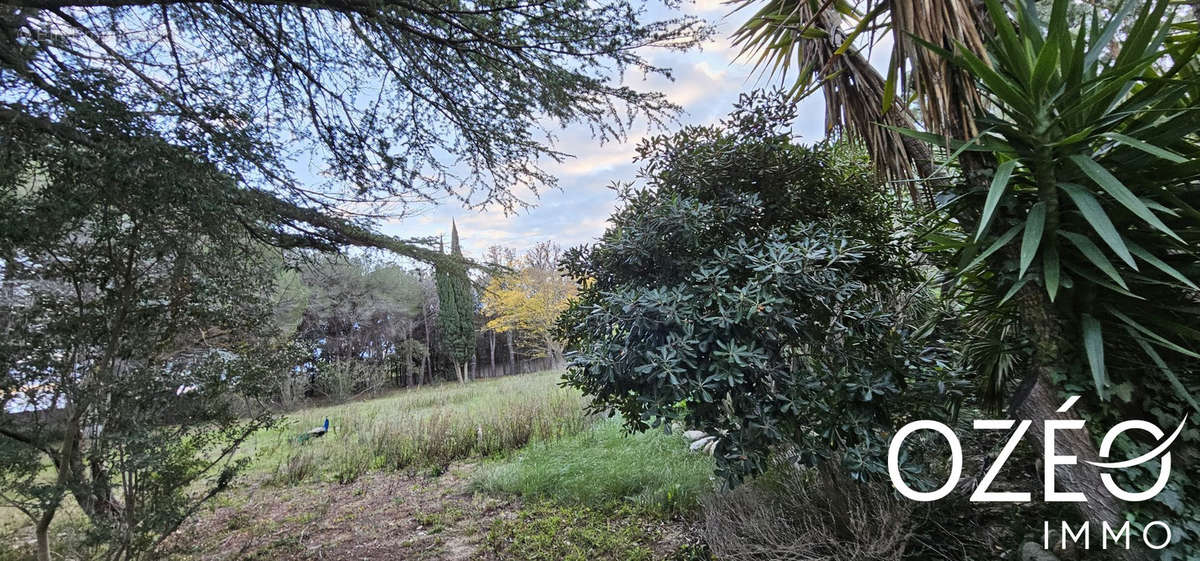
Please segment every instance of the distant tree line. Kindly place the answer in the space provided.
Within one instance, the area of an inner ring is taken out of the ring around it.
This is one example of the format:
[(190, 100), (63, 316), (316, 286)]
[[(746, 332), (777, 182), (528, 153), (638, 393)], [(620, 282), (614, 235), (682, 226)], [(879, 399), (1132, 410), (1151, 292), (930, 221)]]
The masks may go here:
[[(273, 312), (281, 330), (312, 350), (313, 358), (305, 368), (277, 381), (277, 400), (287, 408), (305, 399), (340, 400), (397, 388), (414, 387), (439, 381), (485, 378), (552, 368), (563, 364), (562, 345), (552, 332), (556, 319), (576, 290), (574, 282), (558, 273), (559, 247), (551, 242), (539, 243), (522, 255), (510, 248), (490, 246), (481, 259), (498, 267), (478, 272), (453, 289), (466, 305), (465, 326), (458, 335), (447, 332), (447, 284), (433, 268), (414, 265), (404, 267), (372, 253), (353, 256), (295, 255), (290, 263), (280, 263)], [(457, 229), (452, 230), (452, 254), (457, 245)]]

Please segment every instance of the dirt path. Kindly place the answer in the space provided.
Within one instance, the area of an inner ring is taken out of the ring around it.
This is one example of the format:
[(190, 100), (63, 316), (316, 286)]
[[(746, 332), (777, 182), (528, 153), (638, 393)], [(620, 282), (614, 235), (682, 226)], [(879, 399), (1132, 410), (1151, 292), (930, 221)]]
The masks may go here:
[(246, 560), (412, 560), (433, 559), (449, 561), (476, 559), (489, 528), (497, 517), (512, 518), (519, 505), (516, 501), (475, 494), (467, 489), (471, 465), (458, 465), (440, 477), (430, 478), (392, 473), (372, 473), (351, 484), (315, 483), (286, 488), (259, 486), (233, 492), (182, 530), (177, 543), (180, 552), (189, 558), (219, 561)]

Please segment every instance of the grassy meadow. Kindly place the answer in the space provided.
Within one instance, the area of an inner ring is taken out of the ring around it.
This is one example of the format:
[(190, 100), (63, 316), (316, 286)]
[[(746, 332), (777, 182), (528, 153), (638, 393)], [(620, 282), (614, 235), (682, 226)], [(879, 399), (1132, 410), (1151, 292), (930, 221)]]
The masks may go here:
[[(682, 436), (655, 431), (627, 436), (618, 421), (585, 414), (586, 400), (575, 390), (558, 387), (561, 373), (552, 371), (456, 384), (450, 383), (397, 392), (376, 398), (289, 412), (280, 427), (254, 435), (241, 452), (252, 461), (236, 487), (212, 500), (179, 534), (173, 559), (330, 559), (487, 559), (491, 560), (560, 559), (676, 559), (696, 545), (691, 538), (702, 498), (713, 488), (711, 458), (690, 452)], [(77, 508), (70, 508), (55, 522), (57, 555), (64, 559), (90, 559), (98, 553), (82, 536), (84, 521)], [(10, 509), (0, 509), (0, 561), (27, 559), (32, 533), (27, 521)], [(330, 419), (329, 433), (303, 442), (298, 436)]]
[[(557, 387), (560, 372), (543, 372), (534, 374), (476, 381), (464, 385), (448, 383), (417, 389), (400, 391), (385, 397), (325, 407), (306, 409), (291, 413), (279, 428), (259, 434), (248, 442), (247, 451), (255, 457), (250, 471), (267, 477), (269, 484), (293, 484), (316, 478), (348, 484), (369, 471), (400, 469), (438, 474), (454, 461), (495, 455), (520, 448), (532, 441), (546, 441), (577, 433), (593, 422), (584, 415), (584, 398), (576, 391)], [(312, 427), (320, 426), (327, 417), (331, 426), (326, 436), (301, 442), (298, 436)]]

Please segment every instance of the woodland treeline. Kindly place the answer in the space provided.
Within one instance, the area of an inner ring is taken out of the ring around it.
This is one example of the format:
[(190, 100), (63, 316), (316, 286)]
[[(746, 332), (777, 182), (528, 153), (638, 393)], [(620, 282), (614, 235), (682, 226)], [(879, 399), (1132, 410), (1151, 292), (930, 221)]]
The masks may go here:
[[(427, 267), (399, 265), (382, 255), (303, 255), (290, 267), (280, 271), (273, 315), (282, 333), (312, 348), (313, 358), (300, 372), (279, 380), (278, 400), (282, 406), (293, 407), (305, 399), (343, 400), (393, 389), (454, 380), (453, 361), (447, 348), (440, 318), (441, 309), (434, 271)], [(498, 267), (477, 272), (472, 279), (471, 340), (466, 379), (487, 378), (559, 367), (563, 364), (561, 345), (551, 331), (575, 286), (557, 272), (558, 246), (545, 241), (524, 252), (492, 245), (479, 259)]]

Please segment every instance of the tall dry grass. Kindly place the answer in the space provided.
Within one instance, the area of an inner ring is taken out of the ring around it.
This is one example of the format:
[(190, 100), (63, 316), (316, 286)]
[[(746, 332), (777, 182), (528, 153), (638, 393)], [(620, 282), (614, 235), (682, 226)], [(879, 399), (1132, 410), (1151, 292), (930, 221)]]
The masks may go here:
[[(254, 470), (265, 474), (268, 481), (275, 484), (295, 484), (315, 477), (350, 483), (368, 471), (406, 469), (439, 472), (451, 462), (468, 458), (491, 456), (520, 448), (531, 442), (550, 440), (580, 432), (592, 422), (584, 413), (585, 399), (576, 391), (558, 387), (560, 372), (547, 372), (460, 384), (448, 384), (399, 392), (383, 398), (328, 407), (309, 409), (290, 414), (286, 426), (256, 436), (249, 444), (255, 456)], [(330, 431), (323, 437), (301, 442), (298, 436), (311, 427), (320, 426), (326, 417), (330, 419)]]

